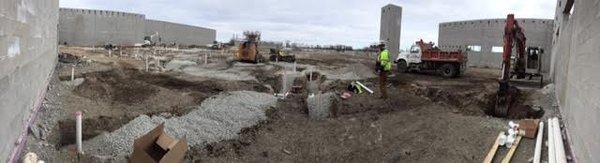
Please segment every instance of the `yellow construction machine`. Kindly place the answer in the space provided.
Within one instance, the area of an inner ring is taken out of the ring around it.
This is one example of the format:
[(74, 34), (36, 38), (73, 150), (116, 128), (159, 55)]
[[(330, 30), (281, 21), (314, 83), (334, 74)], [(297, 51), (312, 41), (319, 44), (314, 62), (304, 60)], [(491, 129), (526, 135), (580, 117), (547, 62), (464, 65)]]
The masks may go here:
[(258, 63), (262, 61), (262, 57), (259, 53), (258, 44), (259, 46), (260, 40), (260, 32), (256, 31), (245, 31), (244, 34), (246, 38), (245, 39), (239, 46), (239, 48), (235, 56), (236, 60), (240, 62), (247, 62)]

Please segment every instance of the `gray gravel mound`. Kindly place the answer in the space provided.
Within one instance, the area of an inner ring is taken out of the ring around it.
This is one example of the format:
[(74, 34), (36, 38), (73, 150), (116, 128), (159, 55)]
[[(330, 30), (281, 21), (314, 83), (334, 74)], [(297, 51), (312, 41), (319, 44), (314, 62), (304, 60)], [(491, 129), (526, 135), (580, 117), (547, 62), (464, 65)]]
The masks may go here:
[(165, 121), (166, 132), (171, 135), (177, 138), (186, 138), (190, 147), (196, 147), (201, 148), (210, 143), (224, 140), (237, 138), (241, 129), (253, 126), (263, 120), (267, 119), (265, 112), (268, 109), (276, 105), (277, 100), (273, 95), (249, 91), (234, 91), (220, 94), (207, 99), (198, 108), (183, 116), (167, 119), (160, 116), (149, 117), (145, 115), (140, 116), (130, 122), (119, 129), (111, 133), (103, 134), (84, 143), (87, 154), (98, 155), (107, 155), (116, 157), (129, 155), (133, 150), (133, 145), (134, 139), (146, 133), (161, 123)]

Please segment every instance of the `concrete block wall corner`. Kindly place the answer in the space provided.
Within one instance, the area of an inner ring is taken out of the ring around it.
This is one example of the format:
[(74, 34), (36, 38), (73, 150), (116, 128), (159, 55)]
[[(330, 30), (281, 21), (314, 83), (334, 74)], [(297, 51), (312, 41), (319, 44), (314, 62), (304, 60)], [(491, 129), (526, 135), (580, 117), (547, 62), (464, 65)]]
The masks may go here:
[(57, 38), (58, 10), (59, 5), (57, 0), (43, 0), (39, 1), (25, 0), (13, 0), (9, 1), (0, 1), (0, 122), (0, 161), (8, 161), (15, 152), (19, 149), (20, 145), (17, 141), (26, 131), (26, 125), (32, 114), (42, 99), (43, 93), (46, 89), (49, 77), (57, 62)]

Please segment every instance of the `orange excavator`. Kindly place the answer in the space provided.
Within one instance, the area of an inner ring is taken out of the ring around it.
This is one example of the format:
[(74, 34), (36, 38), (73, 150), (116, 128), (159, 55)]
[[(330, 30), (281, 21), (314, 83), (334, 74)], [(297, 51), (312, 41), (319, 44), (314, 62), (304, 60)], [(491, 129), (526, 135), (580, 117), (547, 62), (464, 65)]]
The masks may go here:
[[(510, 85), (509, 81), (514, 75), (518, 79), (522, 79), (526, 77), (526, 69), (525, 65), (526, 61), (525, 56), (525, 48), (526, 39), (523, 28), (520, 27), (513, 14), (509, 14), (507, 17), (504, 36), (504, 43), (502, 69), (502, 73), (499, 82), (499, 88), (497, 95), (494, 111), (494, 114), (499, 117), (506, 117), (513, 112), (524, 112), (516, 109), (525, 109), (525, 108), (517, 106), (517, 102), (520, 95), (519, 89)], [(514, 64), (511, 63), (512, 58), (513, 46), (515, 47), (516, 55)]]

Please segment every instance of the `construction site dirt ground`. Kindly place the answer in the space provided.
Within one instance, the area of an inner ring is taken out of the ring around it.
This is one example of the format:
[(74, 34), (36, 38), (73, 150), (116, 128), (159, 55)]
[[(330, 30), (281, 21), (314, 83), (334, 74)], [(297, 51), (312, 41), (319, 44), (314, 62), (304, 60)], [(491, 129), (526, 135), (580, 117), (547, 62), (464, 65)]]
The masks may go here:
[[(87, 141), (101, 134), (115, 131), (140, 115), (171, 117), (179, 117), (197, 108), (205, 99), (223, 92), (245, 90), (271, 94), (279, 93), (283, 86), (281, 77), (289, 67), (297, 67), (292, 71), (307, 72), (308, 68), (320, 74), (317, 91), (341, 93), (351, 81), (357, 80), (374, 90), (374, 94), (354, 94), (350, 99), (341, 100), (335, 116), (324, 119), (311, 119), (308, 114), (306, 100), (309, 92), (303, 75), (293, 81), (294, 85), (299, 83), (304, 89), (279, 100), (275, 106), (267, 111), (267, 119), (252, 127), (241, 129), (238, 138), (208, 143), (205, 147), (190, 147), (185, 158), (186, 162), (481, 162), (494, 142), (499, 132), (506, 131), (509, 119), (497, 118), (488, 115), (497, 86), (499, 70), (470, 68), (462, 77), (447, 79), (431, 74), (391, 73), (387, 87), (390, 99), (380, 99), (378, 77), (373, 73), (374, 60), (364, 54), (345, 54), (337, 52), (302, 52), (297, 55), (297, 65), (286, 63), (269, 63), (251, 64), (234, 62), (229, 51), (197, 51), (163, 50), (152, 68), (141, 55), (145, 52), (124, 51), (109, 57), (105, 50), (73, 47), (61, 47), (61, 53), (69, 53), (78, 64), (73, 68), (75, 80), (71, 81), (72, 63), (59, 63), (50, 84), (39, 120), (30, 130), (28, 151), (38, 153), (42, 159), (52, 162), (82, 161), (87, 162), (102, 162), (102, 158), (89, 155), (79, 159), (74, 153), (75, 133), (74, 113), (82, 110), (84, 114), (83, 140)], [(522, 89), (524, 93), (523, 102), (528, 105), (536, 105), (544, 108), (545, 116), (556, 115), (552, 93), (527, 84)], [(523, 139), (513, 158), (514, 162), (527, 162), (533, 155), (534, 139)], [(508, 150), (502, 147), (495, 160), (500, 160)], [(206, 62), (202, 59), (204, 55), (211, 55)]]

